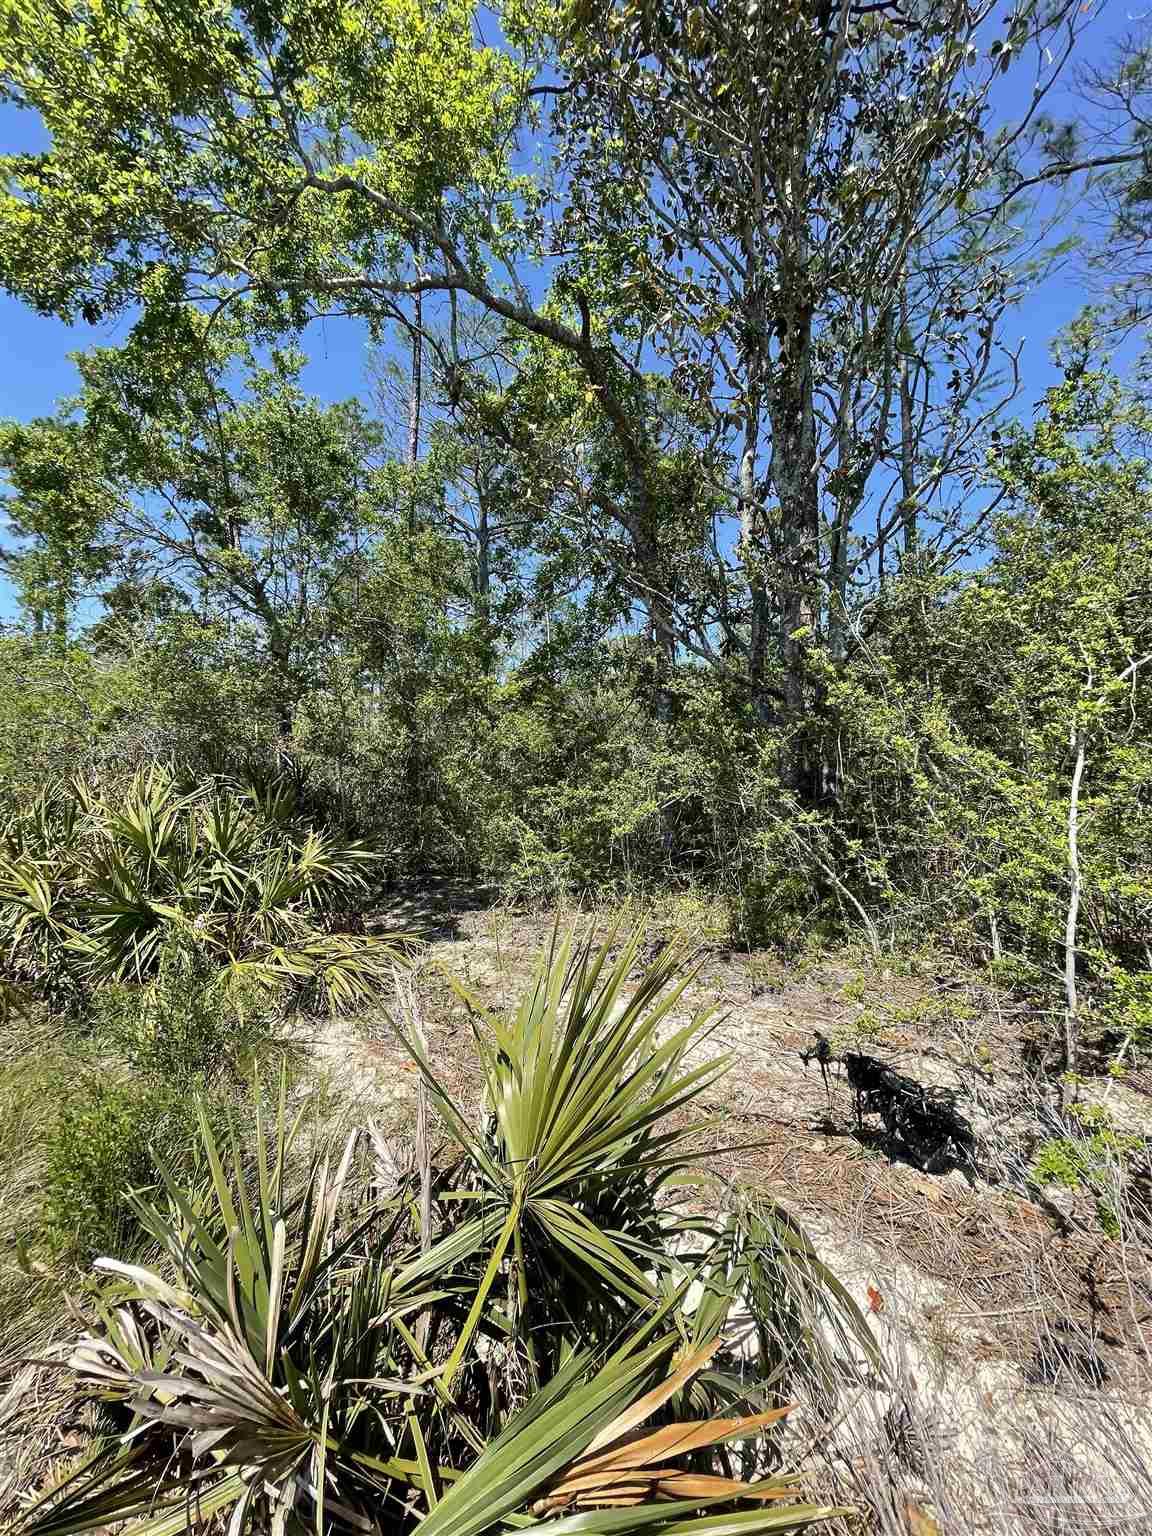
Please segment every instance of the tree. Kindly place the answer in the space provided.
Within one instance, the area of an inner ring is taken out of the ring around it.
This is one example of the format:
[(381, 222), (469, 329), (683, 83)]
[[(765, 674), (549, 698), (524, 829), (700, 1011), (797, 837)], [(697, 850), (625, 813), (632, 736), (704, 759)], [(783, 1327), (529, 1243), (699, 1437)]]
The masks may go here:
[[(437, 303), (471, 301), (545, 355), (579, 389), (570, 440), (605, 443), (591, 495), (581, 502), (666, 662), (683, 651), (746, 677), (756, 715), (797, 734), (816, 699), (804, 658), (822, 632), (838, 655), (850, 638), (854, 583), (883, 571), (895, 531), (913, 541), (952, 478), (964, 485), (996, 352), (996, 322), (1011, 291), (996, 222), (991, 240), (975, 235), (968, 210), (993, 177), (1015, 165), (1031, 108), (1014, 133), (985, 134), (990, 85), (1029, 45), (1075, 29), (1076, 6), (1021, 5), (985, 50), (993, 6), (937, 2), (909, 16), (895, 6), (579, 5), (572, 12), (510, 4), (501, 14), (506, 50), (475, 44), (472, 9), (460, 0), (353, 0), (339, 7), (147, 3), (71, 11), (29, 0), (13, 12), (1, 62), (8, 96), (36, 110), (53, 139), (46, 154), (10, 158), (0, 221), (0, 281), (45, 311), (92, 318), (188, 300), (215, 311), (243, 304), (273, 329), (335, 307), (426, 339), (440, 322)], [(543, 99), (554, 103), (543, 176), (519, 169)], [(787, 772), (796, 790), (816, 790), (811, 753), (792, 751)], [(1036, 80), (1041, 96), (1067, 49)]]
[[(91, 577), (115, 577), (96, 636), (106, 645), (128, 645), (142, 615), (185, 614), (247, 630), (251, 665), (265, 674), (264, 692), (285, 736), (290, 735), (296, 704), (312, 684), (339, 628), (338, 612), (352, 603), (386, 510), (372, 499), (381, 489), (371, 462), (377, 434), (355, 404), (326, 407), (307, 397), (299, 387), (300, 354), (276, 349), (263, 367), (241, 343), (216, 341), (201, 346), (200, 325), (190, 316), (192, 347), (160, 349), (142, 329), (123, 350), (100, 349), (77, 358), (85, 387), (70, 413), (4, 432), (5, 469), (19, 489), (18, 516), (40, 532), (46, 550), (62, 549), (68, 581), (78, 565)], [(228, 375), (246, 362), (246, 388), (239, 391)]]
[(952, 942), (1015, 964), (1017, 974), (1061, 1022), (1065, 1056), (1073, 1064), (1085, 992), (1090, 999), (1118, 972), (1147, 971), (1152, 943), (1152, 890), (1145, 853), (1152, 773), (1147, 737), (1152, 629), (1147, 598), (1152, 589), (1152, 497), (1147, 452), (1151, 422), (1145, 400), (1124, 388), (1087, 353), (1083, 331), (1060, 354), (1070, 377), (1049, 393), (1035, 423), (1008, 430), (986, 469), (1003, 494), (986, 560), (967, 569), (941, 573), (926, 560), (910, 563), (873, 615), (870, 637), (850, 666), (828, 684), (844, 760), (843, 793), (833, 823), (846, 877), (864, 899), (883, 905), (909, 927), (947, 924)]
[[(1009, 230), (989, 224), (986, 193), (993, 178), (1013, 165), (1023, 129), (989, 136), (984, 121), (992, 81), (1018, 53), (1068, 18), (1020, 8), (988, 50), (976, 46), (992, 8), (948, 5), (903, 13), (897, 5), (805, 7), (681, 4), (674, 8), (581, 6), (571, 93), (560, 106), (578, 145), (572, 223), (595, 231), (601, 268), (649, 346), (663, 355), (705, 434), (708, 462), (724, 491), (713, 546), (734, 548), (745, 579), (728, 586), (738, 603), (714, 612), (730, 648), (742, 651), (761, 710), (774, 680), (784, 719), (795, 727), (814, 703), (804, 655), (821, 633), (835, 658), (846, 654), (858, 588), (882, 577), (891, 541), (900, 533), (907, 551), (934, 530), (945, 547), (957, 534), (947, 490), (971, 485), (994, 377), (997, 324), (1012, 295)], [(723, 529), (735, 513), (739, 524), (734, 541)], [(1006, 357), (1010, 394), (1015, 359)]]
[(0, 463), (10, 488), (4, 501), (8, 530), (19, 542), (0, 552), (0, 564), (14, 585), (19, 602), (37, 635), (51, 634), (58, 647), (66, 645), (70, 621), (81, 598), (108, 569), (113, 556), (105, 538), (110, 495), (88, 459), (79, 425), (73, 422), (0, 423)]
[(1152, 314), (1148, 296), (1152, 265), (1152, 136), (1149, 129), (1152, 107), (1152, 53), (1147, 27), (1122, 38), (1105, 64), (1082, 71), (1079, 85), (1086, 110), (1081, 121), (1062, 124), (1052, 135), (1051, 157), (1079, 163), (1092, 172), (1087, 208), (1100, 236), (1097, 244), (1088, 243), (1087, 269), (1097, 285), (1103, 288), (1107, 310), (1115, 327), (1123, 332), (1146, 325)]

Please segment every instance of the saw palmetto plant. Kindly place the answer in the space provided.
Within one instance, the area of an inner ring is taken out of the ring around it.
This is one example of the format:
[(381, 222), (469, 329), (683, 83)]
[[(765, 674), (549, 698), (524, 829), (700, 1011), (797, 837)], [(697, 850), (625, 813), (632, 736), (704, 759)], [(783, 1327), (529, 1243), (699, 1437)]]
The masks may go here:
[(185, 789), (171, 770), (155, 767), (137, 776), (125, 791), (98, 795), (80, 780), (50, 786), (0, 825), (0, 963), (7, 975), (52, 1002), (107, 983), (142, 982), (154, 975), (172, 946), (194, 951), (225, 985), (240, 979), (297, 993), (312, 987), (328, 1007), (345, 1006), (377, 991), (402, 943), (339, 932), (341, 910), (366, 894), (377, 855), (359, 844), (345, 844), (293, 817), (284, 798), (246, 791), (243, 786), (216, 779)]
[[(422, 1051), (418, 1059), (457, 1151), (454, 1158), (389, 1180), (375, 1167), (371, 1135), (329, 1145), (289, 1112), (284, 1084), (274, 1117), (254, 1108), (255, 1135), (221, 1134), (202, 1113), (203, 1181), (193, 1188), (166, 1170), (156, 1188), (130, 1197), (159, 1257), (147, 1268), (101, 1259), (94, 1301), (67, 1363), (80, 1393), (103, 1401), (108, 1432), (68, 1475), (27, 1507), (27, 1536), (59, 1536), (121, 1524), (139, 1536), (175, 1536), (217, 1518), (229, 1532), (301, 1530), (462, 1536), (545, 1525), (549, 1536), (602, 1536), (644, 1530), (675, 1536), (732, 1536), (799, 1529), (833, 1512), (802, 1501), (797, 1480), (782, 1474), (779, 1434), (806, 1371), (817, 1370), (824, 1393), (875, 1352), (866, 1323), (794, 1227), (769, 1209), (716, 1214), (718, 1184), (696, 1207), (682, 1203), (702, 1165), (688, 1143), (701, 1129), (685, 1112), (723, 1068), (690, 1059), (709, 1022), (674, 1018), (688, 972), (675, 952), (634, 977), (635, 938), (616, 952), (557, 941), (509, 1018), (475, 1012), (475, 1041), (490, 1114), (481, 1132), (446, 1092)], [(824, 1308), (800, 1327), (786, 1314), (810, 1291)]]

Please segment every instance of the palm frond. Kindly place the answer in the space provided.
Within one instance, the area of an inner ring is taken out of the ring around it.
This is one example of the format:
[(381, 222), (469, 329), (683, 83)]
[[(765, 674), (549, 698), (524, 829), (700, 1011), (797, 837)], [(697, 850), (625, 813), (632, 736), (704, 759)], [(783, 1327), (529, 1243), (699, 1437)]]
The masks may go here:
[(348, 1008), (378, 993), (405, 952), (407, 935), (364, 937), (318, 929), (316, 915), (365, 896), (378, 853), (290, 819), (283, 796), (268, 810), (220, 780), (182, 788), (173, 769), (152, 766), (118, 794), (98, 795), (79, 783), (53, 786), (5, 823), (0, 861), (0, 949), (20, 976), (46, 992), (60, 971), (86, 986), (146, 982), (157, 974), (165, 954), (175, 945), (212, 963), (248, 965), (264, 988), (315, 997), (325, 1007)]
[[(366, 1534), (389, 1528), (425, 1536), (483, 1536), (509, 1527), (578, 1533), (737, 1536), (796, 1530), (838, 1512), (800, 1501), (797, 1480), (779, 1473), (775, 1428), (793, 1410), (784, 1395), (811, 1367), (818, 1392), (875, 1355), (867, 1327), (796, 1224), (773, 1207), (748, 1201), (726, 1216), (677, 1215), (667, 1200), (666, 1171), (691, 1162), (682, 1113), (714, 1079), (714, 1064), (689, 1059), (711, 1019), (677, 1017), (686, 971), (675, 955), (635, 974), (636, 937), (614, 952), (557, 938), (511, 1017), (476, 1014), (476, 1049), (490, 1098), (488, 1128), (477, 1130), (440, 1084), (419, 1042), (410, 1042), (460, 1150), (456, 1167), (437, 1174), (429, 1210), (406, 1175), (374, 1191), (372, 1153), (356, 1130), (334, 1140), (291, 1111), (286, 1073), (273, 1110), (256, 1089), (251, 1137), (199, 1107), (200, 1161), (193, 1177), (160, 1162), (157, 1188), (129, 1198), (158, 1256), (150, 1266), (102, 1258), (86, 1327), (67, 1362), (82, 1392), (120, 1405), (131, 1425), (28, 1510), (27, 1530), (50, 1536), (125, 1524), (131, 1536), (182, 1536), (201, 1516), (230, 1511), (229, 1534), (302, 1526)], [(327, 965), (342, 956), (311, 938), (312, 951), (261, 955), (271, 969)], [(735, 1345), (744, 1312), (759, 1341), (741, 1360)]]
[(555, 935), (511, 1020), (498, 1019), (461, 988), (472, 1013), (491, 1120), (488, 1133), (473, 1127), (441, 1083), (419, 1040), (405, 1039), (445, 1123), (470, 1161), (477, 1184), (505, 1213), (476, 1300), (445, 1372), (451, 1381), (508, 1255), (513, 1255), (520, 1274), (518, 1308), (527, 1313), (529, 1296), (563, 1287), (571, 1313), (616, 1297), (627, 1307), (653, 1301), (658, 1289), (650, 1269), (664, 1265), (666, 1219), (657, 1195), (684, 1146), (699, 1127), (689, 1122), (669, 1128), (669, 1117), (690, 1105), (726, 1070), (723, 1058), (688, 1066), (685, 1059), (714, 1022), (708, 1011), (672, 1028), (668, 1023), (693, 975), (683, 951), (672, 947), (630, 982), (643, 935), (637, 932), (611, 958), (612, 941), (598, 948)]

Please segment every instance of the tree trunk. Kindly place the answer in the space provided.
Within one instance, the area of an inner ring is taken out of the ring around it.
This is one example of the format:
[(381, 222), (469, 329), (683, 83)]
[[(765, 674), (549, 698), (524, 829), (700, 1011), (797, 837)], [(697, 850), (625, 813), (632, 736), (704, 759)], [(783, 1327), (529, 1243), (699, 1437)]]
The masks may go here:
[(916, 492), (914, 394), (908, 350), (909, 344), (907, 291), (905, 286), (901, 296), (901, 319), (898, 341), (900, 352), (899, 375), (900, 423), (900, 464), (902, 499), (902, 520), (904, 551), (906, 556), (916, 549), (918, 541), (918, 508), (916, 502)]
[(748, 584), (750, 609), (749, 616), (748, 671), (755, 714), (760, 724), (767, 724), (771, 716), (766, 684), (771, 607), (765, 569), (765, 535), (763, 510), (758, 496), (757, 469), (760, 429), (760, 409), (758, 397), (759, 360), (750, 357), (748, 391), (750, 399), (745, 425), (745, 437), (740, 466), (740, 501), (741, 551)]
[(484, 622), (488, 621), (490, 613), (491, 571), (491, 534), (487, 493), (478, 475), (477, 480), (478, 510), (475, 573), (475, 589), (478, 614)]
[(475, 624), (482, 637), (484, 671), (489, 676), (494, 676), (497, 669), (497, 649), (491, 611), (491, 572), (492, 538), (488, 491), (483, 474), (478, 470), (476, 477), (477, 498), (476, 543), (474, 584), (475, 598)]
[(1069, 900), (1066, 914), (1064, 944), (1064, 979), (1065, 1001), (1064, 1026), (1064, 1071), (1070, 1074), (1076, 1072), (1078, 1041), (1078, 1000), (1076, 967), (1078, 924), (1081, 895), (1081, 876), (1078, 845), (1079, 799), (1085, 764), (1085, 741), (1083, 725), (1078, 721), (1072, 726), (1071, 743), (1074, 758), (1067, 823), (1067, 862), (1070, 880)]
[[(414, 471), (418, 462), (420, 437), (422, 394), (422, 338), (420, 332), (422, 320), (422, 297), (417, 293), (414, 302), (414, 326), (412, 338), (412, 353), (408, 419), (407, 465), (410, 471)], [(409, 532), (415, 533), (417, 525), (417, 499), (414, 486), (411, 486), (409, 501)]]
[(785, 725), (790, 734), (781, 763), (785, 784), (804, 801), (812, 799), (818, 778), (802, 735), (808, 712), (806, 647), (819, 625), (819, 525), (815, 425), (812, 384), (812, 314), (804, 302), (805, 282), (802, 272), (781, 277), (781, 289), (796, 296), (781, 324), (781, 348), (769, 394), (772, 435), (771, 476), (780, 508), (778, 629)]
[(835, 496), (835, 513), (831, 528), (831, 544), (829, 556), (829, 583), (827, 624), (829, 654), (834, 661), (842, 661), (847, 654), (847, 593), (849, 574), (849, 555), (852, 520), (860, 499), (852, 484), (851, 379), (845, 378), (841, 385), (836, 424), (836, 463), (842, 487)]
[(53, 602), (53, 637), (57, 648), (63, 650), (67, 641), (68, 629), (68, 605), (66, 597), (63, 592), (58, 590), (54, 595)]
[(290, 646), (277, 624), (273, 629), (269, 651), (275, 682), (274, 706), (278, 733), (282, 744), (286, 744), (293, 734), (295, 701), (295, 691), (292, 670)]

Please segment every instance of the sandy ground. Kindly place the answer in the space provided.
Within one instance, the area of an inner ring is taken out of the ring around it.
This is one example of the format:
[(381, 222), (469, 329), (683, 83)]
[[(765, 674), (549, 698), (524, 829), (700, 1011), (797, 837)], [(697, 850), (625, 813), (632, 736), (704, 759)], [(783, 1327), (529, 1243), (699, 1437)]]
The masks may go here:
[[(648, 916), (647, 951), (679, 935), (700, 946), (700, 971), (667, 1029), (704, 1008), (716, 1018), (700, 1052), (729, 1057), (732, 1068), (709, 1094), (700, 1141), (721, 1180), (779, 1202), (799, 1221), (871, 1323), (889, 1366), (882, 1380), (864, 1370), (834, 1423), (797, 1415), (792, 1459), (810, 1472), (820, 1493), (884, 1511), (868, 1536), (1082, 1536), (1152, 1532), (1152, 1220), (1118, 1240), (1102, 1231), (1092, 1198), (1057, 1188), (1037, 1189), (1026, 1177), (1036, 1146), (1052, 1129), (1051, 1093), (1036, 1076), (1027, 1042), (1042, 1032), (1042, 1022), (943, 958), (875, 964), (866, 954), (816, 955), (789, 962), (725, 948), (722, 921), (686, 904)], [(554, 931), (555, 915), (499, 903), (495, 892), (447, 883), (399, 891), (373, 915), (369, 931), (417, 930), (426, 940), (411, 978), (427, 1049), (439, 1077), (467, 1114), (480, 1113), (480, 1090), (468, 1010), (452, 980), (496, 1010), (516, 1002)], [(819, 1029), (837, 1050), (868, 1051), (923, 1083), (955, 1089), (978, 1137), (973, 1165), (930, 1176), (889, 1151), (875, 1116), (858, 1130), (846, 1079), (800, 1060)], [(385, 1007), (350, 1018), (308, 1021), (298, 1038), (349, 1114), (403, 1152), (410, 1139), (420, 1076)], [(1135, 1136), (1152, 1137), (1152, 1071), (1087, 1081), (1084, 1097), (1105, 1104), (1116, 1126)], [(36, 1420), (52, 1420), (52, 1379), (29, 1369), (0, 1396), (0, 1449), (34, 1402)], [(608, 940), (614, 913), (576, 919)], [(66, 1424), (57, 1453), (74, 1450)], [(866, 1528), (848, 1521), (842, 1536), (858, 1536)]]
[[(978, 1498), (945, 1522), (946, 1528), (1127, 1530), (1147, 1527), (1107, 1514), (1133, 1497), (1109, 1482), (1123, 1457), (1095, 1446), (1105, 1421), (1139, 1464), (1123, 1475), (1152, 1484), (1152, 1262), (1147, 1249), (1103, 1234), (1091, 1199), (1057, 1188), (1038, 1191), (1024, 1176), (1036, 1143), (1047, 1133), (1051, 1093), (1039, 1086), (1022, 1045), (1036, 1023), (986, 986), (925, 960), (909, 975), (850, 954), (792, 966), (730, 951), (704, 933), (703, 965), (670, 1029), (698, 1008), (716, 1009), (719, 1021), (702, 1050), (731, 1056), (732, 1068), (706, 1104), (717, 1172), (787, 1206), (871, 1319), (893, 1364), (894, 1379), (883, 1392), (863, 1393), (821, 1453), (902, 1459), (901, 1477), (932, 1510), (961, 1488), (1007, 1484), (1041, 1444), (1054, 1467), (1080, 1467), (1068, 1488), (1052, 1490), (1053, 1509), (1078, 1520), (989, 1525)], [(446, 888), (402, 895), (375, 916), (378, 929), (418, 926), (430, 939), (415, 981), (430, 1057), (459, 1103), (476, 1110), (478, 1091), (467, 1011), (447, 980), (450, 974), (491, 1008), (513, 1003), (552, 933), (553, 915), (484, 904), (486, 894)], [(979, 1138), (975, 1166), (932, 1176), (889, 1154), (876, 1120), (857, 1133), (848, 1083), (833, 1069), (828, 1083), (799, 1057), (818, 1029), (838, 1047), (868, 1051), (922, 1082), (955, 1088)], [(313, 1045), (322, 1066), (378, 1122), (400, 1129), (410, 1120), (419, 1076), (383, 1011), (328, 1025)], [(1087, 1082), (1084, 1096), (1106, 1104), (1116, 1126), (1140, 1136), (1152, 1135), (1152, 1073)], [(947, 1443), (949, 1457), (970, 1474), (944, 1490), (900, 1442), (900, 1424)], [(607, 938), (611, 924), (594, 916), (583, 919)], [(1105, 1490), (1085, 1491), (1103, 1465)], [(650, 929), (656, 945), (675, 924)], [(1025, 1478), (1035, 1503), (1035, 1467)]]

